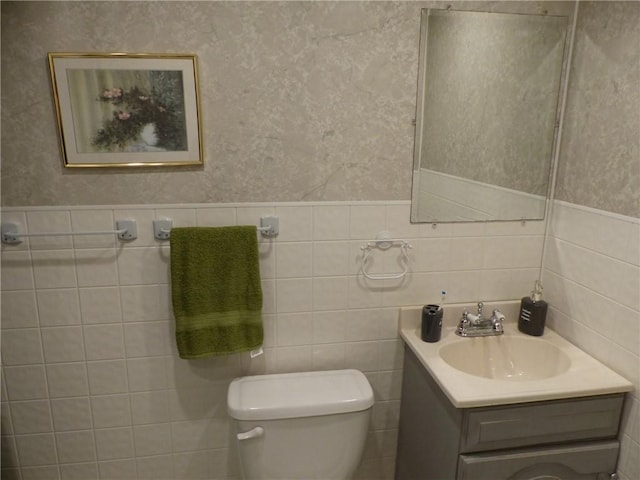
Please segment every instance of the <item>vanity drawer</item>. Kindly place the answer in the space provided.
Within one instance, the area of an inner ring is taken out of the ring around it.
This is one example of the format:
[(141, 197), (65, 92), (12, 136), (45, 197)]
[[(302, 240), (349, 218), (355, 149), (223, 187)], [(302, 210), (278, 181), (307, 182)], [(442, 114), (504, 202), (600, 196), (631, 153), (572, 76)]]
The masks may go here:
[(543, 444), (573, 440), (583, 440), (616, 437), (624, 398), (623, 394), (614, 395), (591, 397), (561, 401), (543, 402), (509, 406), (471, 409), (465, 411), (462, 429), (461, 452), (465, 453)]

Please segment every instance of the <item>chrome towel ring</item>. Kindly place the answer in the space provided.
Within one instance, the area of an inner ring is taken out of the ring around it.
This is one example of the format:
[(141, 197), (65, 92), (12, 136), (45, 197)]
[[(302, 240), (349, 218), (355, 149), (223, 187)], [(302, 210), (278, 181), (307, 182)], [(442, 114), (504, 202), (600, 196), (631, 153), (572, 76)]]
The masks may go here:
[[(376, 237), (376, 240), (367, 242), (366, 244), (360, 247), (363, 252), (361, 263), (361, 269), (364, 276), (369, 279), (374, 280), (401, 279), (407, 274), (409, 267), (409, 260), (408, 251), (413, 246), (405, 240), (399, 239), (393, 239), (389, 231), (380, 231)], [(371, 274), (367, 272), (367, 263), (374, 248), (385, 250), (395, 246), (399, 247), (401, 256), (400, 260), (403, 266), (403, 270), (399, 273), (385, 274)]]

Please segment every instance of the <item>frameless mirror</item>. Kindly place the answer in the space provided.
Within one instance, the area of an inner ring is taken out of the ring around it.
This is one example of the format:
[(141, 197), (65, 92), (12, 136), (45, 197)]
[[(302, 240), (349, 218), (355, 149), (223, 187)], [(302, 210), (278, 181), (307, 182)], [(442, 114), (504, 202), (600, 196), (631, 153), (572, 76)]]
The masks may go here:
[(442, 222), (543, 219), (549, 187), (568, 19), (562, 16), (515, 14), (424, 9), (422, 13), (411, 216), (411, 222)]

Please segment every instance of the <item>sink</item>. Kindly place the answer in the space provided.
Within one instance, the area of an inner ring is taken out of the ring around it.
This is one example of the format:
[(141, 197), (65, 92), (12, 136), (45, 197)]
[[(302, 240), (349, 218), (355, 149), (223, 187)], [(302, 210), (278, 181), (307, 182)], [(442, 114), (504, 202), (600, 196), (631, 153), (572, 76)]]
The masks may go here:
[(493, 336), (469, 339), (465, 342), (451, 343), (442, 347), (439, 352), (441, 358), (452, 367), (465, 373), (476, 376), (503, 380), (522, 381), (545, 379), (559, 375), (567, 371), (571, 364), (569, 357), (559, 347), (538, 338)]
[(447, 304), (444, 309), (442, 334), (440, 341), (433, 343), (421, 341), (421, 306), (401, 307), (398, 325), (400, 335), (407, 348), (411, 349), (426, 371), (456, 408), (471, 408), (603, 395), (632, 391), (633, 384), (554, 332), (548, 325), (541, 337), (528, 336), (518, 330), (516, 320), (519, 314), (520, 300), (496, 302), (485, 302), (485, 309), (499, 308), (506, 318), (503, 335), (484, 337), (461, 337), (455, 334), (458, 322), (463, 312), (474, 308), (475, 304)]

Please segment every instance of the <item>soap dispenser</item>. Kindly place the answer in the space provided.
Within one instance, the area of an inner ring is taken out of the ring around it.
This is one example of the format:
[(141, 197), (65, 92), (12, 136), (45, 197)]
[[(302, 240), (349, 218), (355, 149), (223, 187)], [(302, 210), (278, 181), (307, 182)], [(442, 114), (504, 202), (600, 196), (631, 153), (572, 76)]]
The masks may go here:
[(544, 332), (548, 303), (542, 300), (542, 285), (540, 281), (536, 280), (533, 291), (529, 297), (523, 297), (521, 301), (521, 306), (518, 321), (518, 329), (523, 333), (534, 336), (541, 336)]

